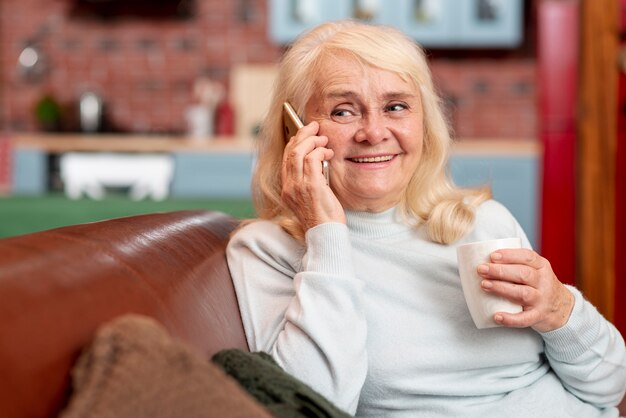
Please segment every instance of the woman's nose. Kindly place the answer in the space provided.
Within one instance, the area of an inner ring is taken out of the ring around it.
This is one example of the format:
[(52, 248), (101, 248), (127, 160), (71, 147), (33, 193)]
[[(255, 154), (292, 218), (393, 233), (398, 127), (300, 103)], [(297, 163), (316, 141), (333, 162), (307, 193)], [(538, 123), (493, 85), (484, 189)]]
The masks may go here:
[(358, 142), (362, 142), (366, 141), (373, 145), (381, 142), (388, 138), (389, 130), (386, 125), (386, 121), (383, 115), (382, 115), (377, 112), (372, 112), (361, 118), (358, 129), (355, 135), (355, 140)]

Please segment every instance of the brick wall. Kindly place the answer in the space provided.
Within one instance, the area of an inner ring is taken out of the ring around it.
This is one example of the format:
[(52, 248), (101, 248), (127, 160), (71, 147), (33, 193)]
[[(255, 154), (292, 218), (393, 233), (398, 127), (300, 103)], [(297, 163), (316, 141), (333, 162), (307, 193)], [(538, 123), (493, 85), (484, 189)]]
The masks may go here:
[[(103, 96), (110, 130), (137, 132), (182, 132), (185, 128), (184, 110), (193, 102), (192, 90), (193, 82), (198, 76), (206, 75), (227, 85), (229, 70), (234, 64), (275, 62), (283, 49), (269, 41), (267, 34), (267, 0), (230, 1), (216, 0), (197, 0), (195, 17), (184, 20), (124, 19), (105, 22), (74, 17), (70, 15), (71, 0), (5, 0), (0, 2), (0, 121), (5, 129), (20, 130), (38, 129), (33, 110), (39, 99), (46, 94), (52, 94), (61, 104), (65, 113), (63, 130), (76, 129), (76, 102), (84, 90), (94, 90)], [(465, 54), (456, 51), (452, 60), (444, 53), (435, 54), (432, 59), (434, 76), (445, 99), (454, 131), (458, 137), (507, 138), (536, 138), (534, 55), (527, 52), (500, 55)], [(20, 53), (28, 41), (34, 39), (47, 58), (46, 71), (38, 78), (27, 79), (17, 70), (17, 61)], [(249, 9), (241, 10), (241, 5), (247, 5)]]
[(522, 58), (508, 59), (497, 59), (489, 58), (477, 60), (452, 61), (441, 58), (432, 60), (433, 76), (448, 109), (448, 117), (456, 138), (487, 138), (532, 139), (536, 138), (537, 129), (535, 99), (535, 60)]

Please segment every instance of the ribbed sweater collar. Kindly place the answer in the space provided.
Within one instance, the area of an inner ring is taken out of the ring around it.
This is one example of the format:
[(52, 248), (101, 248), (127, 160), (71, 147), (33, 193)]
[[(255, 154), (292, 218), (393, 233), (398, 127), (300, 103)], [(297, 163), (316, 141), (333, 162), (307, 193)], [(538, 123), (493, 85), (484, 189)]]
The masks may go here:
[(357, 236), (374, 239), (386, 238), (401, 233), (405, 233), (413, 228), (404, 220), (398, 208), (394, 207), (385, 211), (377, 213), (368, 212), (346, 211), (347, 226), (352, 233)]

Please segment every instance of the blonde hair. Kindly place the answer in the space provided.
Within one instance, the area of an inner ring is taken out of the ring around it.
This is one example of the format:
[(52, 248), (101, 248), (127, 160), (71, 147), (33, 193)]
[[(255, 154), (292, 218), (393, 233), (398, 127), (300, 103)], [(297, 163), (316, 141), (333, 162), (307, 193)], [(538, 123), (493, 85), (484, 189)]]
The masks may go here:
[(285, 143), (282, 124), (282, 104), (286, 101), (290, 102), (299, 114), (303, 114), (304, 107), (314, 93), (315, 82), (318, 78), (322, 64), (327, 57), (340, 55), (354, 58), (356, 63), (390, 71), (399, 75), (403, 80), (413, 82), (420, 90), (424, 119), (424, 138), (422, 156), (400, 204), (400, 208), (405, 217), (418, 225), (425, 224), (431, 240), (444, 244), (454, 242), (467, 232), (474, 220), (474, 207), (491, 197), (489, 191), (462, 189), (454, 186), (446, 170), (451, 140), (448, 128), (441, 108), (440, 99), (435, 91), (426, 58), (421, 48), (412, 40), (396, 29), (349, 21), (339, 21), (320, 25), (298, 38), (285, 54), (280, 64), (270, 107), (262, 125), (258, 145), (258, 158), (253, 181), (253, 201), (259, 218), (276, 221), (295, 238), (303, 239), (304, 232), (296, 217), (281, 199), (281, 167)]

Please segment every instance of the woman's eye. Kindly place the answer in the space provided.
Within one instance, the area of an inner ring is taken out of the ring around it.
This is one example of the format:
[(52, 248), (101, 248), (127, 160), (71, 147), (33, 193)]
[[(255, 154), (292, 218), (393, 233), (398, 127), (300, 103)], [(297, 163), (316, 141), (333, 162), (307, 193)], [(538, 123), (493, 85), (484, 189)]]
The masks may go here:
[(353, 113), (347, 110), (343, 109), (335, 109), (331, 114), (331, 116), (336, 117), (344, 117), (353, 115)]
[(331, 112), (331, 119), (336, 122), (341, 123), (349, 123), (354, 121), (360, 116), (355, 111), (347, 109), (336, 109)]
[(386, 107), (386, 111), (391, 112), (396, 112), (408, 109), (408, 107), (406, 104), (400, 103), (395, 103), (391, 104)]

